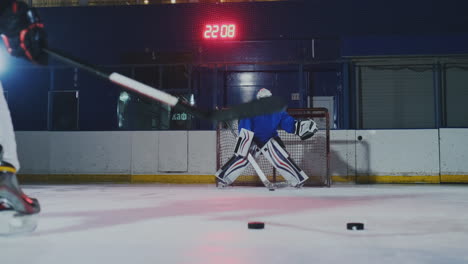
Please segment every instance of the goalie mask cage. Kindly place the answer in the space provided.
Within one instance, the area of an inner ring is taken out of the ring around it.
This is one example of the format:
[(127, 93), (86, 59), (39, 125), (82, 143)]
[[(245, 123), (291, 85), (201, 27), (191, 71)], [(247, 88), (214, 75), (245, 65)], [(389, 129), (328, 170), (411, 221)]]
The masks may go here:
[[(331, 183), (331, 178), (329, 172), (330, 140), (329, 114), (326, 108), (297, 108), (293, 109), (288, 109), (288, 114), (297, 120), (312, 119), (316, 122), (319, 130), (313, 137), (306, 140), (302, 140), (296, 135), (288, 133), (280, 129), (278, 131), (279, 136), (284, 143), (289, 154), (294, 161), (309, 177), (303, 186), (325, 186), (330, 187)], [(219, 122), (217, 129), (217, 170), (223, 166), (233, 155), (237, 140), (238, 130), (238, 120), (224, 122)], [(263, 186), (263, 184), (250, 163), (248, 166), (232, 185), (253, 186)], [(271, 182), (281, 182), (285, 179), (279, 175), (276, 170), (262, 154), (257, 159), (258, 165)]]

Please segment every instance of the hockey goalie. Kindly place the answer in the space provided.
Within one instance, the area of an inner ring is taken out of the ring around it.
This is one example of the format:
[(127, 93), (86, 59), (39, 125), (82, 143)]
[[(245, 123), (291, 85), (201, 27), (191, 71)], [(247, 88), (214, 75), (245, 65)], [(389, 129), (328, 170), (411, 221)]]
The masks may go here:
[[(287, 182), (289, 186), (300, 188), (309, 177), (301, 170), (292, 159), (286, 150), (284, 144), (278, 134), (277, 129), (280, 128), (289, 133), (293, 133), (305, 140), (313, 136), (318, 130), (316, 123), (312, 119), (304, 120), (296, 120), (284, 111), (271, 114), (239, 120), (239, 133), (233, 155), (215, 174), (218, 180), (218, 187), (230, 186), (242, 173), (247, 166), (251, 164), (259, 175), (266, 187), (273, 188), (258, 166), (255, 160), (261, 155), (264, 155), (271, 164)], [(262, 88), (257, 93), (257, 99), (273, 96), (268, 89)]]

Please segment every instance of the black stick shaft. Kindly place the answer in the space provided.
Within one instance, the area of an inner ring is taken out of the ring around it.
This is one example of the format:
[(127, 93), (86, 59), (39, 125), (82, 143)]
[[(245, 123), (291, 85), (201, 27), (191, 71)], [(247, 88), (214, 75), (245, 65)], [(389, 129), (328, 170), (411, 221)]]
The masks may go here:
[(89, 72), (105, 79), (109, 79), (110, 74), (102, 71), (93, 66), (86, 63), (82, 62), (77, 59), (71, 57), (71, 56), (63, 54), (62, 52), (56, 51), (53, 50), (48, 48), (44, 48), (43, 51), (47, 53), (49, 55), (63, 62), (74, 66), (80, 68)]
[(43, 48), (44, 52), (53, 57), (65, 63), (87, 71), (95, 75), (108, 80), (121, 86), (160, 102), (187, 112), (201, 118), (210, 120), (219, 121), (238, 119), (271, 113), (284, 110), (287, 104), (279, 97), (271, 97), (242, 104), (233, 106), (229, 109), (216, 111), (204, 111), (195, 106), (190, 105), (185, 103), (178, 98), (170, 94), (156, 88), (147, 85), (115, 72), (109, 73), (100, 70), (95, 66), (84, 62), (58, 51), (48, 48)]
[[(87, 63), (81, 61), (68, 55), (63, 54), (62, 52), (56, 51), (47, 48), (43, 50), (49, 55), (63, 62), (87, 71), (95, 75), (115, 83), (121, 86), (141, 94), (150, 98), (161, 102), (169, 105), (172, 107), (178, 105), (178, 99), (171, 95), (160, 90), (137, 81), (117, 73), (107, 73), (98, 69), (97, 67)], [(192, 110), (196, 112), (196, 108)]]

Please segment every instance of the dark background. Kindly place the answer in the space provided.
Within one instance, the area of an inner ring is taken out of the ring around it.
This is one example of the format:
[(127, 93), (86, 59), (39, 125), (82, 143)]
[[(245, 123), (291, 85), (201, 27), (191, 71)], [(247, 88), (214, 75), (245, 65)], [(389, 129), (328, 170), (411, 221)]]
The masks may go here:
[[(194, 94), (198, 107), (209, 109), (227, 106), (251, 99), (257, 88), (266, 87), (287, 99), (290, 107), (306, 107), (306, 96), (336, 96), (337, 128), (353, 128), (354, 110), (348, 57), (360, 56), (468, 54), (468, 1), (439, 1), (405, 0), (384, 1), (312, 0), (301, 2), (275, 2), (130, 6), (74, 7), (39, 8), (48, 32), (50, 47), (56, 48), (112, 71), (117, 71), (175, 94)], [(55, 61), (47, 67), (33, 66), (19, 59), (9, 59), (9, 70), (1, 76), (11, 110), (16, 130), (59, 130), (53, 124), (59, 110), (51, 108), (60, 104), (52, 101), (52, 91), (79, 90), (77, 126), (65, 127), (61, 130), (176, 129), (185, 127), (131, 126), (120, 128), (117, 116), (118, 100), (122, 90), (109, 82)], [(238, 37), (232, 41), (210, 41), (201, 39), (205, 23), (234, 22), (238, 29)], [(133, 98), (135, 106), (126, 112), (136, 115), (161, 110), (151, 102), (145, 104), (143, 111)], [(213, 124), (196, 120), (184, 128), (193, 129), (213, 129)], [(297, 101), (290, 100), (290, 93), (301, 93), (301, 99)], [(156, 70), (144, 70), (147, 65), (153, 65)]]

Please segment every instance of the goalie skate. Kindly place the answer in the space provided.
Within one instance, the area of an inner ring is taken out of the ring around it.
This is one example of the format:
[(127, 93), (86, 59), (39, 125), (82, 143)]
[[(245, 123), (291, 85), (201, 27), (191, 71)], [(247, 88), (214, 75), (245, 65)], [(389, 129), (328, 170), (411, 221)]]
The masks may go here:
[(286, 188), (288, 187), (291, 187), (290, 183), (286, 182), (279, 182), (271, 183), (271, 182), (265, 186), (269, 189), (275, 189), (273, 190)]

